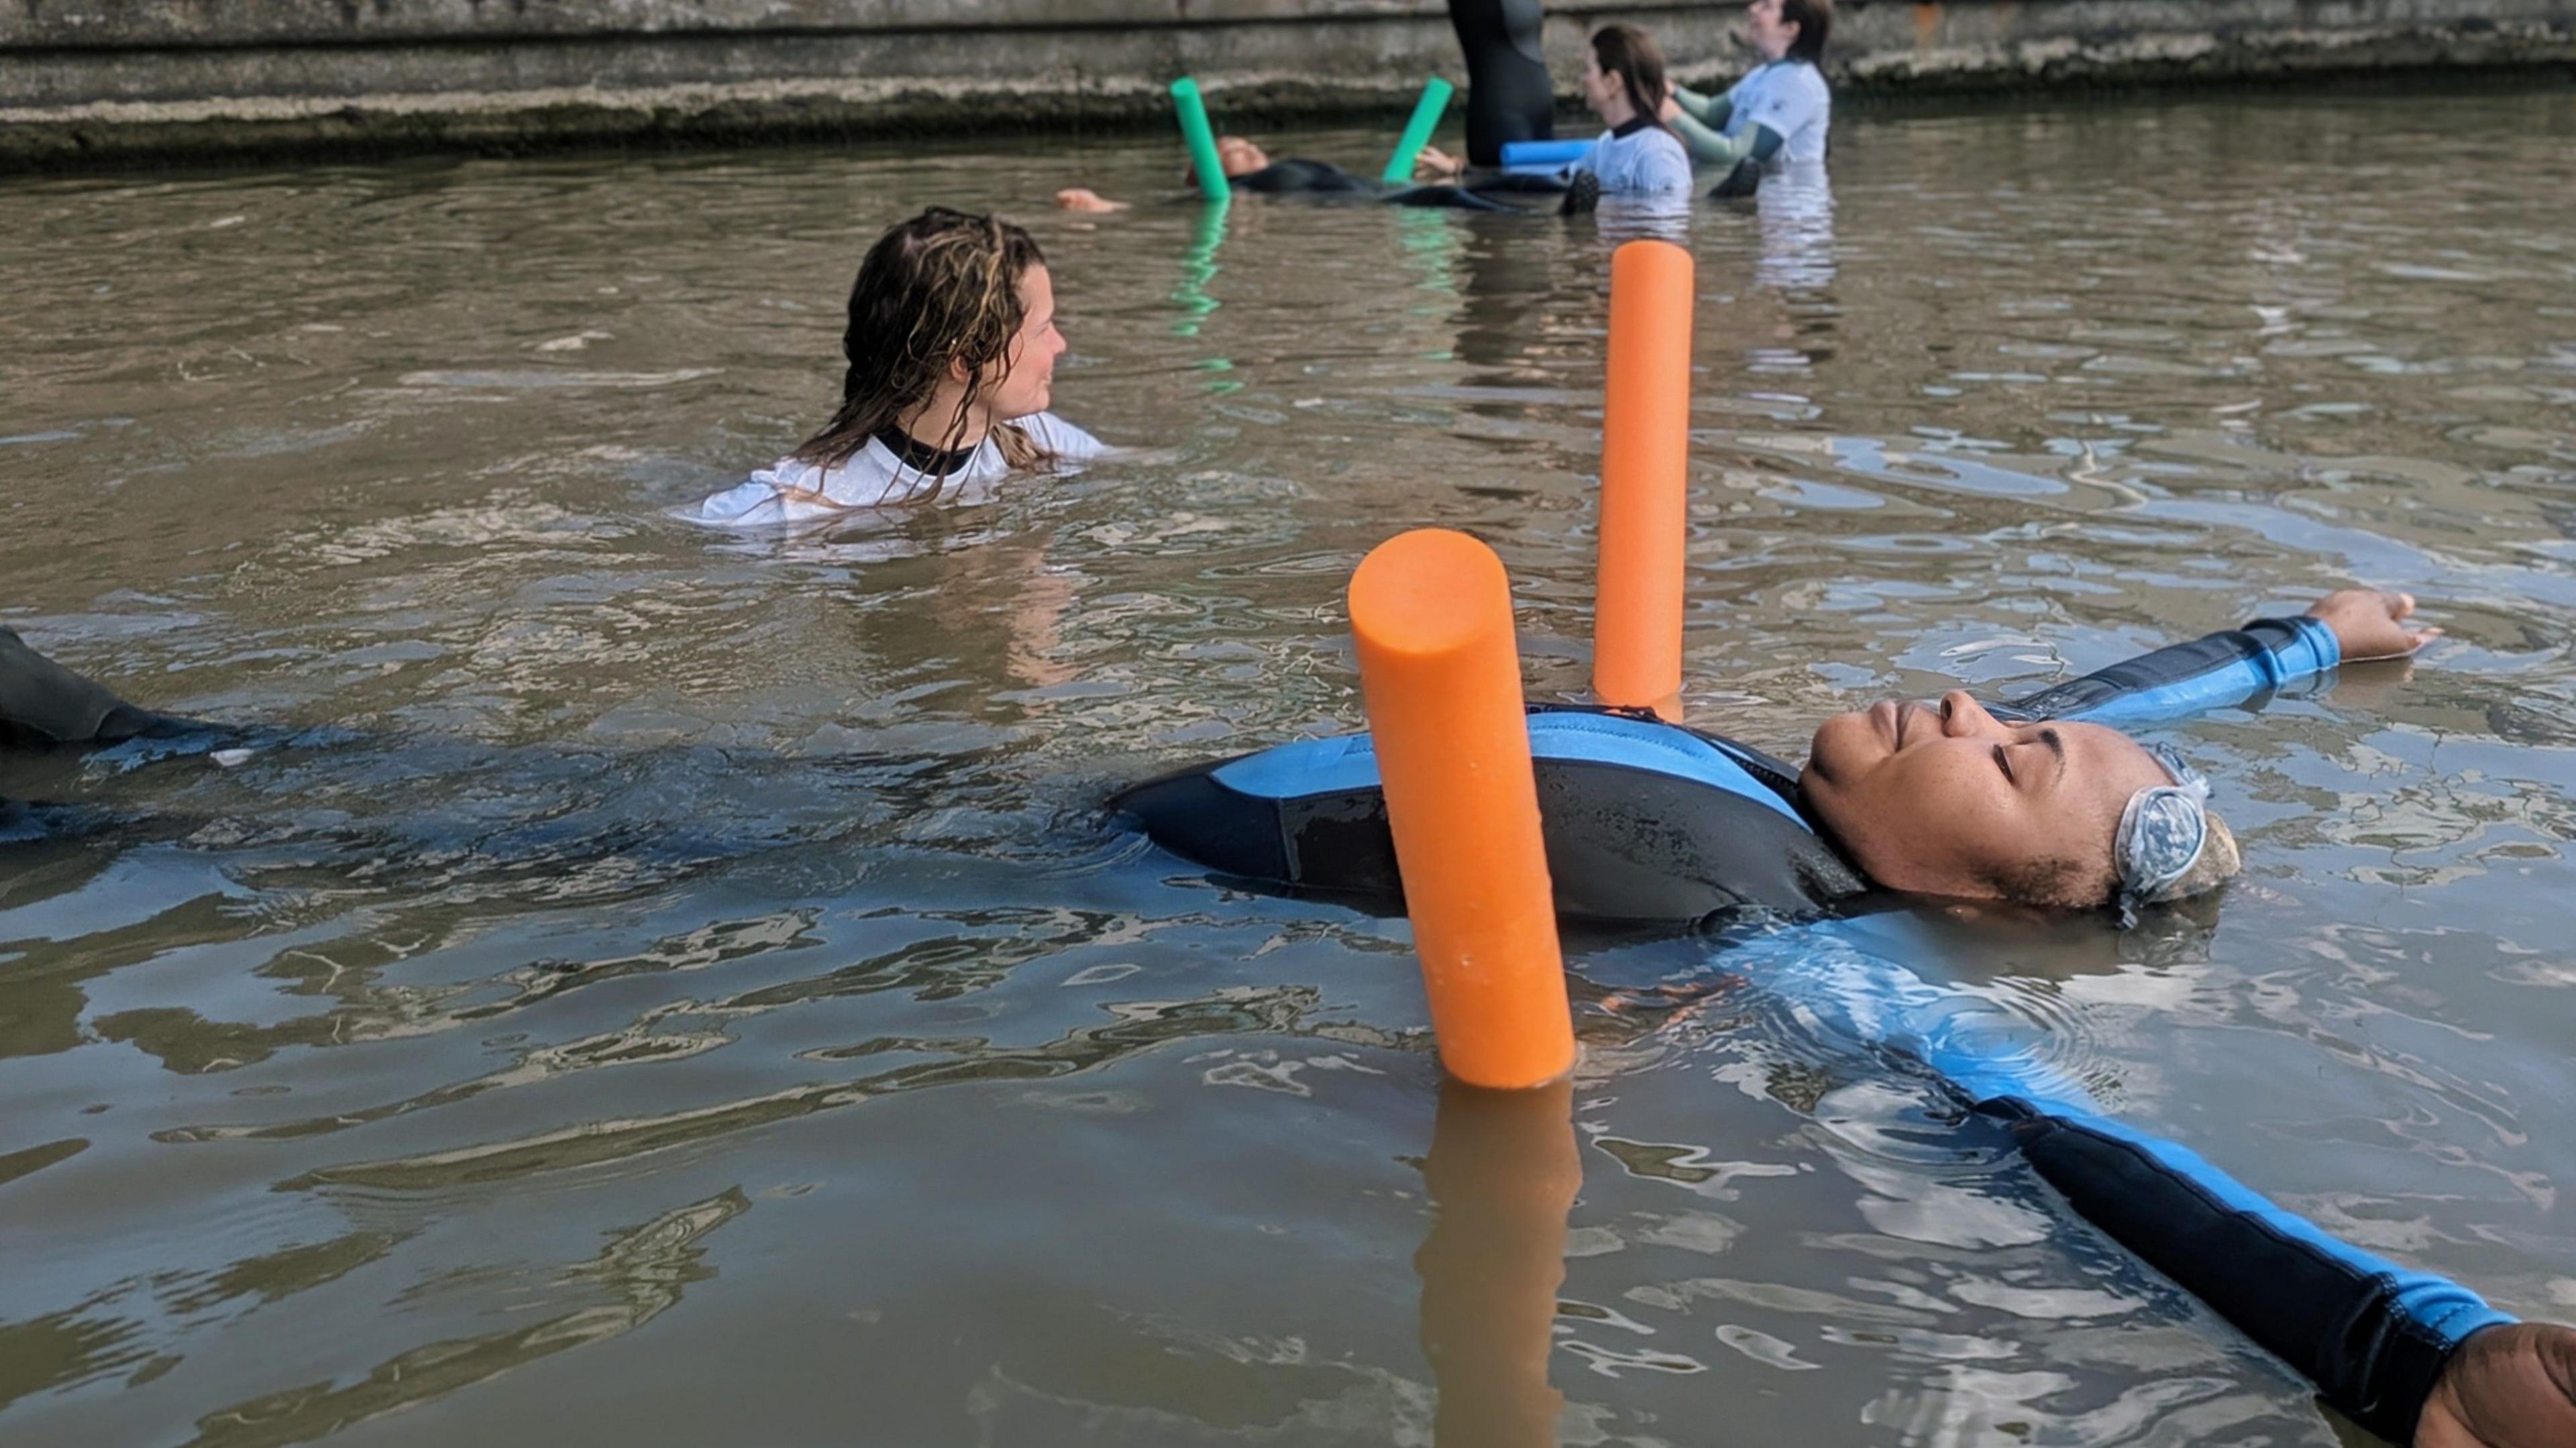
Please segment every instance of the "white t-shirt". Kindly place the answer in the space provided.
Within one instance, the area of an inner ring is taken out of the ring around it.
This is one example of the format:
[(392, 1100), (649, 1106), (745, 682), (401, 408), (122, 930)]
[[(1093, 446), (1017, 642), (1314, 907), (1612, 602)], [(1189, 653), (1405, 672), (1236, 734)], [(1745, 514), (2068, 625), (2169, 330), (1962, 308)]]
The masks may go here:
[(1662, 127), (1648, 123), (1623, 136), (1614, 130), (1605, 130), (1582, 161), (1575, 163), (1574, 169), (1591, 171), (1598, 177), (1603, 195), (1674, 193), (1688, 194), (1694, 187), (1689, 155), (1677, 137)]
[[(675, 512), (683, 520), (725, 527), (752, 527), (822, 519), (857, 509), (894, 505), (975, 501), (989, 495), (991, 485), (1011, 472), (998, 440), (988, 436), (957, 469), (945, 475), (928, 474), (906, 465), (882, 442), (873, 438), (844, 462), (827, 470), (790, 456), (752, 474), (747, 481)], [(1095, 459), (1108, 450), (1096, 437), (1046, 411), (1014, 420), (1014, 424), (1058, 463), (1078, 465)]]
[(1760, 66), (1739, 80), (1725, 95), (1732, 109), (1723, 132), (1732, 138), (1752, 124), (1761, 124), (1782, 138), (1782, 148), (1773, 159), (1777, 166), (1823, 161), (1826, 153), (1831, 111), (1831, 91), (1815, 65), (1808, 61), (1785, 59)]

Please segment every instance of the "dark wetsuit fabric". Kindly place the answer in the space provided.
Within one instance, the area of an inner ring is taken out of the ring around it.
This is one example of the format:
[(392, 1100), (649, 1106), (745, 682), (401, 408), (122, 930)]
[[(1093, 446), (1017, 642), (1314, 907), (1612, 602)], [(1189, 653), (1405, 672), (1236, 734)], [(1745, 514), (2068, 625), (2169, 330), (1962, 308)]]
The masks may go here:
[(1555, 103), (1554, 86), (1542, 52), (1543, 0), (1450, 0), (1449, 12), (1468, 68), (1469, 84), (1466, 108), (1467, 153), (1470, 164), (1486, 167), (1500, 166), (1502, 147), (1511, 142), (1552, 140)]
[(1231, 178), (1230, 183), (1235, 189), (1268, 194), (1375, 193), (1379, 186), (1331, 163), (1304, 158), (1283, 158), (1260, 170)]
[(25, 748), (114, 743), (137, 737), (171, 737), (198, 727), (186, 721), (135, 708), (96, 683), (58, 665), (27, 646), (16, 632), (0, 627), (0, 746)]
[(2260, 1197), (2188, 1150), (2083, 1111), (2007, 1093), (1976, 1102), (1977, 1111), (2007, 1124), (2026, 1160), (2085, 1217), (2308, 1378), (2336, 1409), (2392, 1443), (2405, 1443), (2449, 1357), (2471, 1333), (2512, 1319), (2455, 1282), (2405, 1268), (2344, 1243)]
[(1292, 157), (1278, 160), (1263, 169), (1230, 179), (1234, 188), (1259, 194), (1308, 196), (1323, 199), (1343, 199), (1412, 207), (1490, 211), (1522, 211), (1526, 209), (1485, 195), (1472, 188), (1442, 182), (1393, 189), (1328, 162)]

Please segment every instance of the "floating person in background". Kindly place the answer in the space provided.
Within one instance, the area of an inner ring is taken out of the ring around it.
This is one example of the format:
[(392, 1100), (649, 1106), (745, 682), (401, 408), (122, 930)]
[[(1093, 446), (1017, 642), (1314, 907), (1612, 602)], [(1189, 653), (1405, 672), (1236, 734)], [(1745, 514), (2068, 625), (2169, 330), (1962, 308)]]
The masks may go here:
[(1053, 366), (1067, 345), (1057, 327), (1051, 276), (1034, 238), (1014, 224), (934, 206), (885, 232), (864, 257), (850, 296), (844, 347), (847, 363), (840, 406), (827, 424), (777, 463), (677, 514), (688, 521), (739, 527), (811, 521), (865, 508), (954, 500), (1012, 474), (1089, 461), (1106, 450), (1096, 438), (1049, 412)]
[(1664, 59), (1652, 39), (1633, 25), (1613, 24), (1595, 31), (1590, 39), (1582, 85), (1586, 103), (1608, 126), (1584, 158), (1571, 164), (1567, 177), (1578, 198), (1589, 192), (1597, 196), (1687, 196), (1694, 184), (1690, 158), (1680, 140), (1659, 120), (1668, 95)]
[[(1273, 160), (1264, 148), (1246, 137), (1226, 135), (1216, 138), (1220, 164), (1231, 187), (1236, 191), (1408, 206), (1493, 211), (1525, 210), (1486, 193), (1493, 191), (1561, 190), (1556, 185), (1531, 188), (1524, 178), (1501, 178), (1473, 187), (1442, 182), (1464, 172), (1461, 161), (1427, 145), (1415, 157), (1415, 174), (1440, 184), (1393, 187), (1328, 162), (1296, 157)], [(1087, 187), (1058, 190), (1053, 200), (1060, 209), (1101, 214), (1128, 209), (1132, 203), (1104, 198)], [(1182, 182), (1195, 188), (1195, 171), (1185, 164)]]
[[(2341, 661), (2406, 656), (2434, 633), (2405, 625), (2414, 603), (2406, 594), (2347, 589), (2295, 619), (2266, 619), (2147, 655), (2003, 705), (1985, 706), (1958, 690), (1931, 706), (1893, 701), (1836, 716), (1818, 727), (1803, 771), (1733, 740), (1611, 710), (1538, 706), (1529, 717), (1549, 867), (1560, 915), (1598, 920), (1688, 922), (1750, 908), (1806, 917), (1845, 909), (1872, 888), (2063, 909), (2122, 908), (2179, 899), (2215, 886), (2238, 867), (2234, 838), (2205, 806), (2207, 786), (2184, 766), (2110, 727), (2219, 706), (2328, 673)], [(1375, 757), (1363, 735), (1301, 741), (1141, 783), (1113, 800), (1167, 848), (1227, 876), (1280, 888), (1385, 900), (1401, 893)]]
[(1743, 37), (1763, 62), (1717, 98), (1675, 86), (1659, 113), (1684, 143), (1694, 162), (1727, 170), (1726, 178), (1712, 194), (1723, 197), (1753, 195), (1765, 170), (1821, 166), (1826, 156), (1831, 115), (1831, 93), (1819, 67), (1833, 20), (1832, 0), (1750, 0)]

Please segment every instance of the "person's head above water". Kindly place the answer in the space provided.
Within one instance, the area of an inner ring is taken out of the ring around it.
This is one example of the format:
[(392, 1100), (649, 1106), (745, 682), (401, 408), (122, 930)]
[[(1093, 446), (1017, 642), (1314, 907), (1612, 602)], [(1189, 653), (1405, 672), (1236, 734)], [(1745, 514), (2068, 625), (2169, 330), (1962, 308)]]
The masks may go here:
[[(1051, 278), (1036, 241), (1016, 224), (933, 206), (887, 231), (866, 253), (851, 291), (844, 345), (847, 362), (841, 405), (830, 422), (797, 449), (793, 456), (826, 468), (843, 463), (886, 428), (899, 429), (920, 442), (948, 450), (977, 446), (998, 425), (1048, 408), (1053, 366), (1066, 344), (1056, 329)], [(1003, 429), (1004, 446), (1036, 450), (1014, 430)], [(1012, 457), (1015, 466), (1035, 459)]]
[(1668, 90), (1663, 56), (1653, 40), (1644, 31), (1628, 24), (1612, 24), (1595, 31), (1590, 38), (1583, 81), (1585, 102), (1607, 124), (1616, 127), (1638, 118), (1654, 121), (1660, 115)]
[(1745, 42), (1768, 62), (1791, 58), (1819, 64), (1833, 23), (1832, 0), (1749, 0), (1743, 36)]
[[(2237, 850), (2225, 826), (2184, 796), (2189, 786), (2153, 754), (2117, 730), (2098, 725), (2047, 721), (2011, 723), (1996, 719), (1964, 691), (1951, 691), (1933, 705), (1892, 701), (1834, 716), (1817, 729), (1799, 785), (1809, 807), (1867, 876), (1889, 888), (1921, 893), (2079, 908), (2109, 905), (2131, 892), (2171, 899), (2213, 885), (2234, 869)], [(2157, 828), (2166, 816), (2195, 813), (2207, 824), (2207, 840), (2197, 852), (2157, 846)], [(2157, 789), (2139, 802), (2147, 818), (2123, 824), (2132, 800)], [(2139, 858), (2123, 860), (2124, 839)]]
[[(1216, 147), (1222, 172), (1228, 180), (1238, 179), (1268, 168), (1273, 162), (1265, 149), (1250, 139), (1239, 135), (1227, 134), (1216, 137)], [(1196, 165), (1184, 158), (1181, 175), (1184, 186), (1197, 187)]]

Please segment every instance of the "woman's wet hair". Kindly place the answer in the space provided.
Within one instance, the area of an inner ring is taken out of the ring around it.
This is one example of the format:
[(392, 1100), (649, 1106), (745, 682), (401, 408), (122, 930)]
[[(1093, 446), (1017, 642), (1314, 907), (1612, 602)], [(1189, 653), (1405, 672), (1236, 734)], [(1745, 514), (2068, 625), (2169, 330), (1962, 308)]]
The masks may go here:
[(1797, 24), (1799, 31), (1787, 50), (1787, 58), (1819, 65), (1833, 24), (1833, 0), (1779, 0), (1782, 22)]
[[(961, 364), (971, 380), (955, 417), (936, 420), (944, 430), (936, 445), (947, 451), (966, 446), (970, 404), (1007, 376), (1009, 351), (1025, 320), (1020, 284), (1030, 268), (1044, 264), (1043, 254), (1027, 230), (996, 218), (934, 206), (888, 230), (868, 249), (851, 290), (843, 351), (847, 360), (841, 405), (828, 424), (796, 448), (794, 458), (828, 469), (846, 462), (874, 436), (923, 406), (947, 376), (951, 363)], [(1020, 468), (1042, 460), (1041, 451), (1022, 429), (1001, 423), (992, 430), (1008, 464)]]
[(1628, 100), (1640, 118), (1659, 126), (1661, 109), (1668, 92), (1665, 61), (1654, 41), (1641, 29), (1624, 23), (1607, 25), (1592, 33), (1590, 40), (1595, 62), (1602, 74), (1618, 78)]

